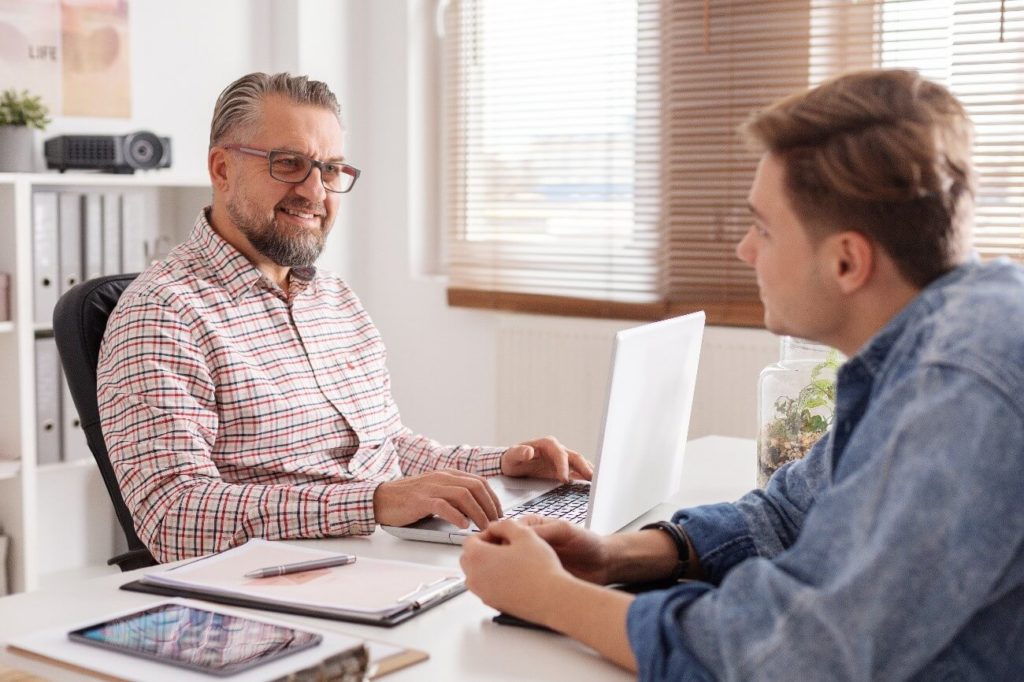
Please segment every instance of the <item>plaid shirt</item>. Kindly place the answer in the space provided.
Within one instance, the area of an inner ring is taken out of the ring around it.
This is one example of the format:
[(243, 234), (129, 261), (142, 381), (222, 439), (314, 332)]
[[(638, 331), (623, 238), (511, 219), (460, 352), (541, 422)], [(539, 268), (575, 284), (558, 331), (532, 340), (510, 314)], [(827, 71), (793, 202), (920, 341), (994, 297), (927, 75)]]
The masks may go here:
[(159, 561), (168, 561), (222, 550), (255, 537), (278, 539), (368, 534), (374, 531), (373, 494), (380, 483), (432, 470), (454, 468), (485, 475), (499, 474), (502, 448), (445, 447), (404, 427), (391, 394), (382, 339), (355, 295), (339, 278), (308, 268), (292, 268), (287, 295), (212, 230), (202, 211), (188, 240), (174, 249), (166, 260), (152, 266), (127, 289), (110, 318), (99, 355), (98, 395), (104, 439), (138, 534)]

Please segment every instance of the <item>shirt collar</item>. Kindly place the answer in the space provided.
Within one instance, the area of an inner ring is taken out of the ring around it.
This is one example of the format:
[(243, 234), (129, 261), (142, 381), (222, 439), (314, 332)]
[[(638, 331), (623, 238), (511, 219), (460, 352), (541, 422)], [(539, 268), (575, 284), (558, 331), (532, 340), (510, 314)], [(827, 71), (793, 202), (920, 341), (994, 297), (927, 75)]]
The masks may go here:
[[(240, 300), (255, 288), (262, 288), (283, 296), (278, 287), (273, 283), (247, 258), (218, 234), (209, 223), (208, 216), (211, 207), (207, 207), (200, 211), (190, 235), (186, 241), (186, 247), (192, 251), (195, 261), (205, 263), (209, 271), (208, 275), (211, 280), (220, 284), (235, 301)], [(289, 300), (307, 291), (314, 293), (317, 270), (315, 266), (291, 268), (290, 273)]]
[(978, 267), (978, 261), (972, 259), (931, 282), (866, 343), (853, 359), (863, 366), (873, 376), (880, 371), (892, 349), (909, 325), (934, 310), (943, 296), (947, 287), (960, 281), (972, 270)]

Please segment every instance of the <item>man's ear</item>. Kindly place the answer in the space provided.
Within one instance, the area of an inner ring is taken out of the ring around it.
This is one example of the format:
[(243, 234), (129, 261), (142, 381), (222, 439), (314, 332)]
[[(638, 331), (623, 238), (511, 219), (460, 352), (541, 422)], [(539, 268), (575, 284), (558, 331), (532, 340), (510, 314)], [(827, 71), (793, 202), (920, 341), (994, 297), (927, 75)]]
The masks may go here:
[(208, 151), (208, 168), (210, 179), (214, 189), (221, 193), (225, 192), (229, 188), (227, 156), (226, 152), (223, 148), (214, 146)]
[(844, 231), (830, 237), (830, 253), (832, 274), (840, 290), (845, 294), (853, 293), (864, 287), (870, 280), (876, 268), (874, 243), (862, 233), (854, 231)]

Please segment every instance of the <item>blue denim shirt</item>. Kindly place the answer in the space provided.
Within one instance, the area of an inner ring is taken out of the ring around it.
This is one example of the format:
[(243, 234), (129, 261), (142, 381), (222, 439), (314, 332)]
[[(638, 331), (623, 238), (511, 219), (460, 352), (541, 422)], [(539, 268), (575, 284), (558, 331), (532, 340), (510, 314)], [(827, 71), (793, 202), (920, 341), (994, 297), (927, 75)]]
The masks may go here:
[(628, 634), (643, 680), (1024, 680), (1024, 270), (1004, 261), (986, 264), (968, 263), (932, 283), (839, 370), (834, 426), (804, 459), (778, 470), (764, 491), (752, 491), (736, 502), (682, 510), (673, 517), (689, 534), (709, 579), (639, 596), (628, 611)]

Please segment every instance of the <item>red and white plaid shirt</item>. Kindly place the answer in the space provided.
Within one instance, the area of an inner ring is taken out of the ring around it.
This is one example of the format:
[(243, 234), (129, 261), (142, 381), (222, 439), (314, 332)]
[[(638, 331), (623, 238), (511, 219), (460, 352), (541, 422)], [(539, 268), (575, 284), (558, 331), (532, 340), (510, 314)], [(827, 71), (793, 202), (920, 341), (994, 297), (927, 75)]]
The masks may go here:
[(367, 534), (375, 530), (372, 496), (379, 483), (432, 470), (454, 468), (485, 475), (499, 474), (502, 448), (445, 447), (404, 427), (392, 396), (381, 336), (353, 292), (338, 278), (311, 268), (291, 269), (288, 296), (210, 228), (203, 210), (188, 240), (146, 271), (125, 291), (109, 321), (98, 359), (98, 395), (103, 433), (110, 457), (138, 533), (157, 559), (167, 561), (223, 550), (252, 538), (281, 539)]

